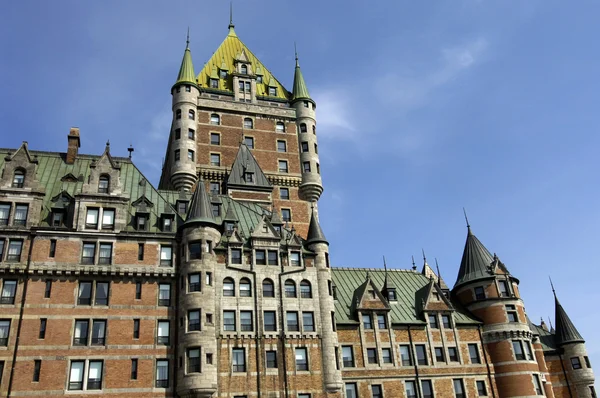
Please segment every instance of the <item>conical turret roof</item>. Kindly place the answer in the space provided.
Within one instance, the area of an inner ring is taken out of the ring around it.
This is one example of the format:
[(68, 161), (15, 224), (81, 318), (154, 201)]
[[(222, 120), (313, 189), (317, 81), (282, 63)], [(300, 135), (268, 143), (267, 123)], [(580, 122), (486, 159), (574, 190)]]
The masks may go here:
[(489, 265), (493, 262), (494, 258), (488, 250), (472, 232), (470, 227), (468, 227), (468, 233), (463, 254), (457, 279), (455, 284), (455, 288), (459, 285), (479, 279), (492, 276)]
[(329, 244), (321, 228), (317, 218), (314, 211), (314, 206), (312, 210), (310, 222), (307, 237), (307, 244), (322, 243)]
[(566, 312), (558, 300), (555, 293), (555, 340), (557, 345), (563, 345), (569, 343), (581, 343), (585, 342), (583, 338), (574, 325), (568, 316)]
[(177, 79), (175, 84), (185, 83), (196, 84), (196, 79), (193, 65), (192, 61), (191, 52), (189, 48), (189, 35), (186, 46), (186, 47), (182, 61)]
[(211, 205), (208, 194), (205, 188), (204, 182), (201, 178), (197, 184), (196, 189), (192, 197), (190, 205), (184, 225), (186, 227), (192, 224), (203, 224), (217, 227), (218, 225), (213, 215)]
[(298, 59), (296, 56), (296, 64), (294, 78), (292, 97), (292, 101), (303, 99), (308, 99), (312, 101), (310, 96), (304, 79), (299, 65)]

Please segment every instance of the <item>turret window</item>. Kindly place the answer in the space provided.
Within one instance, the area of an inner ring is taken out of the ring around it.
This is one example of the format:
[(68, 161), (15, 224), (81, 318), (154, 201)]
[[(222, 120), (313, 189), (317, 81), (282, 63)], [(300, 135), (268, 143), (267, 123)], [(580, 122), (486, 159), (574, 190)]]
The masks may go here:
[(301, 148), (302, 152), (308, 152), (309, 150), (308, 141), (307, 143), (306, 141), (301, 143)]
[(193, 120), (195, 119), (195, 114), (194, 110), (191, 110), (191, 108), (188, 112), (188, 119)]
[(309, 108), (309, 102), (307, 101), (303, 101), (303, 103), (304, 107)]
[(200, 276), (199, 272), (194, 274), (190, 274), (188, 277), (189, 282), (188, 285), (188, 292), (196, 292), (201, 291)]
[(572, 360), (571, 361), (572, 367), (574, 370), (580, 369), (582, 368), (580, 359), (578, 358), (580, 357), (574, 357), (570, 359)]
[(519, 322), (518, 315), (518, 313), (515, 305), (506, 305), (505, 307), (507, 315), (508, 322)]
[(316, 163), (316, 169), (318, 174), (320, 174), (320, 167), (319, 163)]
[(501, 297), (509, 297), (508, 285), (506, 281), (498, 281), (499, 292)]
[(475, 299), (478, 300), (482, 300), (486, 298), (484, 288), (481, 286), (479, 286), (474, 288)]
[(214, 125), (220, 125), (220, 116), (217, 114), (211, 114), (210, 119), (210, 123)]
[(195, 139), (195, 131), (192, 129), (188, 129), (188, 139), (193, 140)]
[(178, 140), (181, 138), (181, 128), (180, 130), (179, 128), (175, 130), (175, 139)]
[(244, 128), (247, 129), (253, 129), (253, 120), (250, 118), (244, 118), (243, 125)]
[(181, 119), (181, 109), (177, 109), (176, 112), (176, 118), (177, 120)]
[(200, 348), (191, 348), (193, 349), (188, 349), (187, 354), (187, 365), (188, 365), (187, 369), (187, 373), (199, 373), (201, 370), (200, 352)]
[(188, 331), (198, 331), (201, 329), (200, 326), (200, 310), (190, 310), (192, 311), (188, 311)]
[(526, 359), (523, 347), (523, 342), (519, 340), (515, 340), (512, 342), (515, 359), (518, 360), (526, 360)]
[(318, 146), (315, 142), (314, 147), (315, 154), (318, 154)]
[(283, 122), (276, 122), (275, 128), (276, 132), (285, 132), (285, 127)]
[(174, 151), (174, 157), (175, 161), (179, 161), (180, 159), (180, 150), (178, 149)]
[(301, 123), (300, 126), (300, 132), (302, 133), (306, 133), (307, 131), (307, 125), (305, 123)]
[(110, 181), (108, 176), (107, 176), (104, 175), (99, 178), (98, 191), (100, 193), (108, 193), (109, 191), (109, 181)]
[(309, 172), (311, 171), (311, 167), (310, 162), (303, 162), (303, 171), (305, 172)]
[(201, 249), (201, 243), (202, 242), (199, 241), (195, 242), (191, 242), (189, 245), (189, 258), (190, 260), (201, 259), (202, 250)]
[(191, 92), (191, 87), (190, 85), (186, 85), (185, 87), (185, 91), (187, 92)]
[(586, 367), (591, 369), (592, 367), (588, 356), (584, 356), (584, 362), (585, 360)]
[(193, 161), (194, 161), (195, 157), (195, 154), (193, 150), (189, 150), (187, 151), (188, 157), (187, 155), (188, 160)]

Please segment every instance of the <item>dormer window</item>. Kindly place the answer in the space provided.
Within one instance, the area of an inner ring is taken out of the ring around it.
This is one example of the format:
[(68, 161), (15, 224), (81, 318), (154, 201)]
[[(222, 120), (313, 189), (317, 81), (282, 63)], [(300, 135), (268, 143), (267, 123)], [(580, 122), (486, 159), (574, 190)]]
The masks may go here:
[(218, 79), (210, 79), (210, 88), (217, 88), (217, 90), (219, 86), (219, 82)]
[(15, 169), (12, 185), (13, 188), (23, 188), (24, 184), (25, 176), (25, 171), (21, 169), (17, 169), (16, 171)]
[(178, 213), (183, 214), (185, 214), (187, 211), (187, 201), (177, 201), (177, 209)]
[(268, 89), (268, 92), (269, 96), (277, 96), (277, 88), (275, 87), (271, 87), (271, 85)]
[(234, 227), (234, 223), (232, 222), (227, 222), (226, 221), (225, 226), (226, 231), (230, 232), (233, 231)]
[(387, 293), (387, 297), (388, 301), (397, 301), (397, 298), (395, 288), (388, 288)]
[(163, 232), (171, 232), (172, 230), (173, 220), (172, 216), (168, 215), (164, 215), (162, 219), (162, 228)]
[(148, 228), (148, 215), (146, 214), (137, 214), (136, 217), (136, 226), (138, 231), (146, 231)]
[(109, 177), (105, 175), (101, 176), (100, 177), (98, 187), (98, 193), (105, 193), (105, 194), (109, 192)]
[(244, 173), (244, 178), (246, 183), (249, 183), (254, 184), (255, 182), (254, 173), (249, 172), (245, 172), (247, 173)]
[(243, 64), (242, 64), (240, 68), (240, 73), (243, 74), (248, 74), (248, 70), (247, 65)]
[(219, 72), (221, 80), (222, 79), (226, 79), (227, 77), (227, 71), (225, 70), (220, 70)]
[(214, 217), (219, 217), (221, 212), (220, 209), (221, 209), (220, 204), (216, 203), (214, 203), (210, 206), (212, 207), (212, 212)]
[(52, 213), (51, 226), (54, 227), (59, 227), (63, 225), (64, 221), (64, 211), (54, 210)]
[(263, 83), (263, 76), (259, 75), (256, 78), (257, 83)]

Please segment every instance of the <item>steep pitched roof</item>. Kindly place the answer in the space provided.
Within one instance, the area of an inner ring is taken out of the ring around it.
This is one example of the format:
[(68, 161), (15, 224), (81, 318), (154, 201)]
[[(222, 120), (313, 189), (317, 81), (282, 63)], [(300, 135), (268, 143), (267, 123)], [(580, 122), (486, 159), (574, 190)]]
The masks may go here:
[(454, 287), (476, 280), (489, 277), (493, 275), (490, 271), (489, 265), (490, 266), (494, 259), (492, 255), (472, 232), (470, 227), (468, 227), (468, 233), (463, 254), (457, 279)]
[(555, 340), (557, 345), (559, 346), (570, 343), (584, 343), (585, 341), (572, 322), (564, 309), (558, 300), (555, 293)]
[(322, 230), (314, 211), (314, 206), (312, 209), (310, 222), (306, 240), (309, 245), (315, 243), (324, 243), (329, 244)]
[(304, 99), (308, 99), (312, 101), (310, 96), (305, 82), (300, 68), (297, 55), (296, 58), (296, 62), (294, 78), (293, 87), (292, 97), (292, 101)]
[[(250, 188), (254, 190), (266, 190), (271, 191), (273, 188), (268, 179), (260, 167), (258, 163), (245, 143), (241, 143), (235, 160), (232, 166), (232, 170), (227, 180), (227, 186), (235, 186), (239, 188)], [(245, 173), (253, 173), (254, 177), (254, 182), (246, 182)]]
[(183, 83), (187, 83), (196, 84), (196, 78), (192, 61), (191, 52), (189, 48), (189, 37), (188, 39), (186, 47), (182, 61), (177, 79), (175, 84)]
[[(257, 95), (268, 97), (273, 99), (288, 100), (290, 94), (283, 86), (237, 36), (232, 25), (230, 25), (229, 32), (224, 40), (213, 54), (197, 77), (198, 84), (203, 88), (210, 89), (209, 82), (213, 68), (217, 68), (229, 71), (226, 79), (219, 79), (219, 90), (223, 91), (234, 92), (233, 79), (230, 73), (236, 70), (235, 65), (235, 61), (241, 57), (245, 56), (250, 64), (253, 72), (257, 75), (262, 75), (262, 83), (257, 81), (256, 85)], [(268, 86), (276, 87), (277, 96), (268, 96)]]
[(201, 178), (197, 185), (191, 201), (184, 225), (186, 226), (193, 223), (208, 224), (216, 227), (218, 225), (213, 215), (210, 200), (203, 181)]

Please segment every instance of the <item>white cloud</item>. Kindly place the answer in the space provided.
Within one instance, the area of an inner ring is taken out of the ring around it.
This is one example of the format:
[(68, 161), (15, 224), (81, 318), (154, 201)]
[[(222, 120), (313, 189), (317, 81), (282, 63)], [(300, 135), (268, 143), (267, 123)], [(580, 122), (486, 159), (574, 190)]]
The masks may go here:
[(328, 139), (351, 139), (358, 134), (354, 118), (357, 115), (352, 111), (356, 110), (349, 100), (352, 96), (346, 90), (337, 88), (330, 88), (316, 91), (313, 96), (317, 104), (317, 119), (319, 136)]

